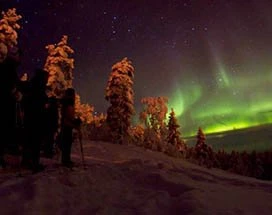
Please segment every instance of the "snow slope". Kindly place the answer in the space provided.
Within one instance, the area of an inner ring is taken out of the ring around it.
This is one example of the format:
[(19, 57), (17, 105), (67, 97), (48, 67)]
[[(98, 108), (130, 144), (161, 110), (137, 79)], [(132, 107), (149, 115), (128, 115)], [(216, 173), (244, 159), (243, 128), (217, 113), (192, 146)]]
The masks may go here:
[[(158, 152), (154, 152), (134, 146), (127, 146), (115, 145), (110, 143), (85, 141), (84, 146), (85, 158), (87, 165), (86, 170), (81, 167), (77, 167), (74, 171), (66, 170), (60, 167), (57, 160), (41, 159), (47, 166), (46, 171), (33, 175), (27, 174), (22, 178), (15, 177), (15, 173), (0, 174), (0, 214), (68, 214), (158, 214), (240, 214), (272, 214), (272, 183), (244, 177), (225, 172), (221, 170), (203, 168), (179, 159), (172, 158)], [(73, 152), (73, 160), (80, 162), (79, 144), (75, 142)]]

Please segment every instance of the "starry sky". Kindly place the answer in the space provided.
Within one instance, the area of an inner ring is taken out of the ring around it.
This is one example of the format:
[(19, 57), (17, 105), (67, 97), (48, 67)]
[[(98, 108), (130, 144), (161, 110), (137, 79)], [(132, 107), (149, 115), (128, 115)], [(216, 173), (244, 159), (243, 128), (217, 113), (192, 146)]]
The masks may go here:
[(68, 43), (75, 51), (74, 85), (81, 97), (82, 101), (94, 105), (96, 111), (104, 113), (109, 105), (104, 98), (105, 87), (112, 65), (126, 56), (132, 61), (135, 68), (135, 76), (134, 85), (136, 110), (141, 111), (140, 99), (149, 96), (167, 96), (169, 100), (169, 109), (174, 108), (184, 133), (189, 135), (196, 131), (198, 126), (202, 126), (207, 133), (248, 127), (272, 122), (272, 101), (271, 96), (272, 74), (272, 1), (268, 0), (134, 0), (127, 1), (121, 0), (0, 0), (0, 10), (6, 10), (13, 7), (17, 8), (17, 13), (23, 16), (20, 22), (22, 28), (19, 32), (19, 44), (22, 48), (24, 53), (23, 60), (20, 71), (29, 73), (38, 67), (43, 67), (47, 53), (45, 46), (59, 42), (63, 34), (68, 35), (69, 39)]

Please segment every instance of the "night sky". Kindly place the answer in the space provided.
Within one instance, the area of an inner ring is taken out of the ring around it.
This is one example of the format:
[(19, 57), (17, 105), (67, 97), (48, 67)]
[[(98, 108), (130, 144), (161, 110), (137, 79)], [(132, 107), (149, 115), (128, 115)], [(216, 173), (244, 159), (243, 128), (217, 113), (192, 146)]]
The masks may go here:
[(201, 125), (206, 133), (247, 127), (272, 122), (272, 95), (271, 91), (272, 79), (272, 1), (268, 0), (134, 0), (127, 1), (111, 0), (0, 0), (0, 10), (6, 10), (13, 7), (17, 8), (17, 13), (24, 17), (20, 22), (22, 28), (19, 32), (19, 44), (22, 48), (24, 53), (23, 61), (20, 70), (29, 73), (38, 67), (43, 67), (47, 54), (45, 45), (59, 42), (63, 34), (68, 35), (69, 39), (68, 43), (75, 51), (74, 85), (81, 97), (83, 102), (93, 104), (96, 111), (105, 112), (109, 105), (104, 98), (105, 88), (112, 65), (124, 57), (128, 57), (132, 62), (135, 68), (135, 76), (134, 85), (136, 110), (141, 110), (140, 98), (150, 96), (167, 96), (169, 100), (169, 108), (173, 107), (179, 117), (179, 122), (185, 134), (191, 134)]

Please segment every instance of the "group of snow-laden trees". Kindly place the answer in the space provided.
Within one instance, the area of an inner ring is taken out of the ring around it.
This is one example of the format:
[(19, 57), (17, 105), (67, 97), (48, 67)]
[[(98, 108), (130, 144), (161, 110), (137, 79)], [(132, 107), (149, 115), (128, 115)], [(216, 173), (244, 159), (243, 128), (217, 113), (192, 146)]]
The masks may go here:
[[(196, 146), (189, 149), (182, 137), (180, 130), (180, 126), (172, 108), (170, 113), (168, 113), (168, 98), (163, 96), (155, 97), (147, 97), (140, 99), (144, 109), (139, 113), (139, 124), (133, 126), (132, 119), (135, 113), (134, 106), (134, 101), (133, 80), (135, 71), (131, 61), (129, 61), (126, 57), (119, 62), (115, 63), (112, 68), (106, 87), (105, 98), (110, 104), (107, 110), (106, 121), (110, 134), (110, 141), (122, 144), (132, 142), (136, 144), (153, 150), (160, 151), (172, 156), (179, 157), (188, 157), (198, 159), (205, 164), (206, 160), (211, 160), (213, 153), (211, 147), (205, 143), (205, 135), (200, 127), (196, 136), (197, 140)], [(167, 121), (167, 115), (169, 116)]]
[[(68, 44), (68, 36), (64, 35), (61, 39), (59, 43), (55, 44), (51, 44), (46, 46), (48, 53), (45, 64), (43, 69), (49, 73), (49, 78), (47, 83), (48, 87), (47, 95), (50, 97), (54, 97), (58, 99), (61, 99), (64, 93), (67, 88), (73, 88), (73, 82), (74, 59), (70, 56), (75, 52)], [(18, 23), (22, 16), (17, 14), (16, 8), (13, 8), (6, 11), (2, 11), (2, 17), (0, 21), (0, 63), (4, 62), (9, 53), (13, 48), (17, 48), (18, 42), (18, 31), (21, 27)], [(81, 104), (80, 97), (77, 93), (76, 111), (76, 115), (82, 120), (83, 124), (89, 124), (93, 122), (97, 123), (100, 119), (104, 117), (103, 115), (93, 116), (94, 107), (88, 104)], [(21, 77), (21, 81), (28, 81), (28, 73), (23, 73), (25, 74)]]
[[(134, 101), (133, 80), (135, 71), (131, 61), (125, 58), (114, 64), (107, 83), (105, 99), (111, 104), (106, 114), (94, 115), (94, 107), (88, 104), (81, 104), (80, 94), (76, 94), (76, 115), (81, 119), (84, 124), (94, 124), (97, 128), (106, 121), (110, 131), (111, 137), (114, 142), (123, 143), (124, 139), (133, 135), (143, 141), (149, 142), (152, 137), (155, 138), (155, 142), (161, 141), (166, 134), (166, 126), (165, 121), (167, 113), (167, 98), (163, 97), (151, 97), (143, 98), (141, 102), (144, 106), (144, 110), (140, 113), (140, 120), (142, 124), (132, 126), (132, 118), (135, 113), (134, 106)], [(75, 66), (73, 57), (74, 51), (68, 44), (68, 36), (64, 35), (58, 43), (50, 44), (45, 47), (48, 53), (43, 69), (49, 73), (47, 96), (59, 99), (63, 97), (64, 93), (67, 88), (73, 88), (73, 74)], [(0, 21), (0, 53), (1, 57), (0, 62), (4, 60), (8, 54), (8, 50), (17, 45), (18, 34), (17, 32), (20, 28), (18, 22), (23, 16), (16, 14), (16, 9), (14, 8), (2, 13), (2, 18)], [(27, 74), (23, 75), (22, 80), (27, 80)], [(152, 148), (154, 145), (153, 141), (151, 141)]]
[(144, 109), (139, 114), (140, 123), (133, 125), (131, 120), (134, 113), (133, 98), (134, 93), (132, 88), (133, 86), (134, 68), (128, 59), (124, 58), (123, 60), (113, 65), (106, 89), (106, 99), (111, 104), (108, 109), (105, 124), (107, 124), (111, 135), (109, 140), (116, 143), (132, 143), (155, 151), (159, 151), (171, 156), (184, 158), (196, 164), (210, 168), (214, 167), (238, 173), (243, 175), (265, 179), (272, 179), (272, 173), (271, 168), (272, 162), (272, 153), (260, 153), (252, 152), (252, 154), (235, 152), (228, 154), (223, 151), (214, 152), (211, 146), (206, 144), (206, 137), (201, 127), (198, 128), (196, 136), (196, 144), (193, 146), (187, 146), (181, 135), (180, 126), (176, 117), (173, 108), (169, 114), (167, 105), (168, 99), (165, 97), (146, 97), (141, 100)]
[(147, 97), (140, 99), (144, 107), (139, 117), (140, 119), (140, 124), (133, 126), (131, 121), (135, 113), (134, 106), (134, 101), (133, 80), (135, 71), (131, 61), (130, 62), (126, 57), (112, 66), (112, 70), (110, 74), (106, 88), (106, 92), (105, 99), (111, 104), (107, 110), (107, 116), (106, 121), (110, 131), (111, 137), (111, 141), (122, 144), (122, 143), (131, 141), (139, 145), (155, 150), (167, 152), (172, 150), (178, 153), (185, 153), (186, 148), (185, 143), (182, 139), (179, 130), (178, 132), (179, 126), (173, 110), (170, 116), (168, 126), (166, 123), (166, 119), (168, 111), (167, 103), (168, 99), (165, 97)]
[[(77, 92), (76, 94), (75, 109), (77, 117), (80, 118), (84, 125), (92, 125), (90, 126), (85, 126), (86, 129), (95, 127), (100, 129), (106, 133), (103, 129), (107, 124), (106, 129), (110, 135), (111, 141), (121, 144), (132, 140), (148, 148), (166, 152), (173, 151), (184, 152), (186, 147), (179, 131), (179, 126), (174, 114), (174, 110), (170, 113), (168, 125), (166, 123), (168, 111), (167, 105), (168, 99), (165, 97), (147, 97), (142, 99), (143, 110), (139, 115), (140, 124), (133, 126), (132, 119), (135, 113), (134, 104), (134, 95), (133, 84), (135, 70), (131, 61), (124, 57), (120, 62), (115, 63), (112, 67), (106, 87), (105, 98), (110, 104), (106, 114), (94, 114), (94, 106), (87, 104), (82, 104), (80, 96)], [(45, 47), (48, 53), (43, 69), (49, 73), (47, 93), (48, 97), (53, 97), (59, 100), (63, 97), (64, 93), (67, 88), (73, 88), (73, 75), (75, 66), (73, 57), (74, 51), (68, 44), (68, 36), (64, 34), (58, 43), (50, 44)], [(18, 33), (17, 32), (20, 28), (18, 21), (23, 17), (16, 12), (14, 8), (2, 13), (2, 18), (0, 21), (0, 63), (4, 61), (7, 56), (10, 49), (17, 46)], [(28, 79), (26, 72), (20, 80), (27, 81)], [(59, 126), (61, 118), (60, 105), (59, 107)]]
[(16, 46), (18, 42), (17, 40), (18, 38), (18, 34), (17, 32), (20, 28), (20, 24), (19, 26), (18, 22), (22, 17), (22, 16), (17, 14), (15, 8), (7, 10), (7, 12), (2, 11), (2, 17), (0, 21), (0, 63), (2, 63), (6, 58), (8, 54), (9, 50)]
[[(47, 82), (48, 88), (47, 95), (50, 97), (54, 97), (58, 99), (62, 98), (66, 89), (69, 88), (73, 88), (73, 80), (74, 60), (71, 56), (75, 52), (68, 44), (68, 36), (64, 34), (59, 43), (47, 45), (46, 48), (48, 52), (48, 55), (43, 69), (49, 73), (48, 84)], [(76, 117), (80, 118), (82, 122), (85, 129), (86, 125), (93, 123), (98, 126), (100, 125), (98, 123), (101, 118), (105, 118), (103, 114), (102, 115), (94, 116), (94, 107), (87, 103), (85, 104), (81, 103), (80, 95), (76, 92), (75, 105), (75, 109)], [(60, 124), (61, 117), (60, 110), (59, 106), (59, 122)]]

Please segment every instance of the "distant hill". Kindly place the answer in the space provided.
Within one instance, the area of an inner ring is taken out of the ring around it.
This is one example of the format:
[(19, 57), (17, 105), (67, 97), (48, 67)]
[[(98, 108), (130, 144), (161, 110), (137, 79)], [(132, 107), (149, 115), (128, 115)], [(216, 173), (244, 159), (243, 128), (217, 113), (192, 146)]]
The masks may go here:
[[(258, 126), (242, 129), (238, 129), (206, 135), (207, 140), (206, 143), (212, 145), (214, 149), (223, 149), (223, 148), (227, 151), (235, 150), (240, 151), (246, 150), (247, 151), (253, 151), (251, 150), (261, 151), (272, 150), (272, 124), (267, 124), (269, 125), (264, 125)], [(196, 142), (196, 137), (185, 138), (186, 143), (190, 146), (194, 145)]]

